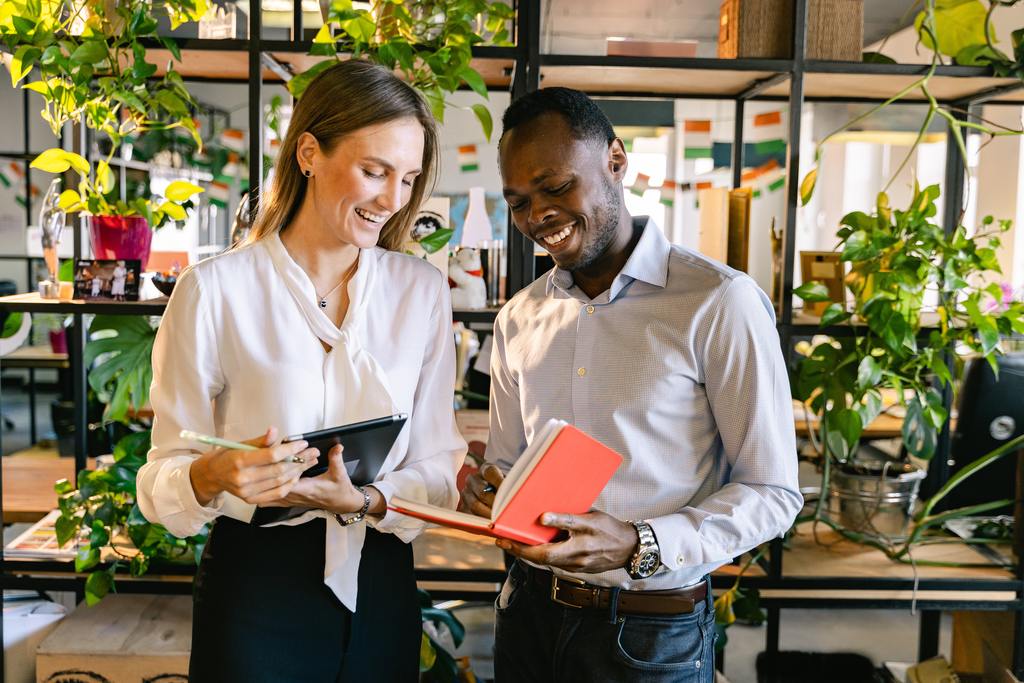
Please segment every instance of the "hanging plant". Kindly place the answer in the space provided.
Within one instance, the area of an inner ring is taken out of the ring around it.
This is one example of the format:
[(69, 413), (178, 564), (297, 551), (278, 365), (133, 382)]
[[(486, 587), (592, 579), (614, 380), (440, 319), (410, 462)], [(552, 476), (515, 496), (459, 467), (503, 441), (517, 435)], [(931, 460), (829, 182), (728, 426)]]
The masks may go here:
[(65, 123), (83, 118), (89, 128), (107, 134), (117, 146), (125, 135), (160, 128), (183, 128), (201, 145), (197, 128), (191, 113), (196, 104), (170, 61), (163, 79), (153, 81), (158, 65), (147, 62), (145, 40), (159, 41), (180, 63), (181, 55), (173, 39), (157, 35), (157, 8), (168, 17), (173, 29), (188, 21), (197, 21), (210, 8), (210, 0), (166, 0), (156, 5), (146, 0), (5, 0), (0, 6), (0, 38), (12, 55), (9, 67), (13, 84), (40, 94), (44, 101), (42, 116), (57, 137)]
[[(447, 95), (466, 85), (483, 98), (487, 98), (487, 87), (482, 77), (471, 65), (473, 45), (509, 45), (508, 22), (514, 18), (514, 10), (508, 4), (483, 0), (373, 0), (370, 10), (355, 9), (351, 0), (333, 0), (326, 21), (316, 36), (309, 54), (338, 58), (339, 52), (354, 58), (367, 58), (397, 72), (426, 97), (436, 118), (443, 122)], [(315, 76), (333, 64), (335, 60), (325, 60), (291, 79), (287, 88), (298, 99)], [(492, 117), (485, 104), (477, 103), (470, 106), (489, 141), (493, 129)], [(335, 35), (331, 25), (337, 25), (341, 30)]]

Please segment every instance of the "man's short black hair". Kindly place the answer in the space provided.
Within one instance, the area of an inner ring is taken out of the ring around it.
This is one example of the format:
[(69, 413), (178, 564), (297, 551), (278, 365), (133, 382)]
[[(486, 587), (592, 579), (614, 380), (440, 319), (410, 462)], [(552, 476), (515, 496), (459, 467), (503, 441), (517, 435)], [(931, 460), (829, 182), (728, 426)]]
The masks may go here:
[(577, 140), (591, 140), (610, 144), (616, 136), (611, 123), (605, 114), (592, 99), (582, 92), (572, 89), (560, 87), (542, 88), (527, 94), (512, 102), (503, 115), (503, 136), (515, 127), (530, 122), (546, 113), (558, 113), (565, 119)]

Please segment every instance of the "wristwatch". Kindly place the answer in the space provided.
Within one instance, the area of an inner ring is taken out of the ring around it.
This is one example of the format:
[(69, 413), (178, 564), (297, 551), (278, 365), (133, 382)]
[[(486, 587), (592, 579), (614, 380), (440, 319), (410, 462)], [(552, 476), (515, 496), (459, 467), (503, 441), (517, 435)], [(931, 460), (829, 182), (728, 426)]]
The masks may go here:
[(630, 521), (636, 530), (639, 538), (637, 548), (626, 566), (627, 574), (633, 579), (644, 579), (653, 575), (661, 565), (661, 553), (653, 529), (646, 521)]

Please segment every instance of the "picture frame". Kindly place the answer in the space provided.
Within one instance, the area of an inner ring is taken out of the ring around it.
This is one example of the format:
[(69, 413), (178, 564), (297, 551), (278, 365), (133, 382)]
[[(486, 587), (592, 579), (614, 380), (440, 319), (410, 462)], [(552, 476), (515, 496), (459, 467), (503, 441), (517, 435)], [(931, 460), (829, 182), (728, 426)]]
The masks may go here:
[(74, 298), (90, 301), (138, 301), (141, 282), (141, 261), (137, 259), (79, 259), (76, 263), (74, 275)]

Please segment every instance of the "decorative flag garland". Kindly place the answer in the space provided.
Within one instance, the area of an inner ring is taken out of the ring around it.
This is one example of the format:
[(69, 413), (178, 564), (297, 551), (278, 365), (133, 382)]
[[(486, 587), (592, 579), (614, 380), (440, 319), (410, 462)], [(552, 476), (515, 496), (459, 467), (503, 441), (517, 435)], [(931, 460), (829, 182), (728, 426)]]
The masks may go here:
[(712, 158), (711, 120), (685, 120), (684, 125), (684, 159)]
[(458, 147), (458, 162), (461, 173), (466, 173), (479, 171), (479, 166), (477, 149), (477, 145), (473, 144), (463, 145)]
[(227, 208), (230, 193), (229, 184), (216, 180), (211, 182), (207, 191), (207, 197), (210, 203), (221, 208)]

